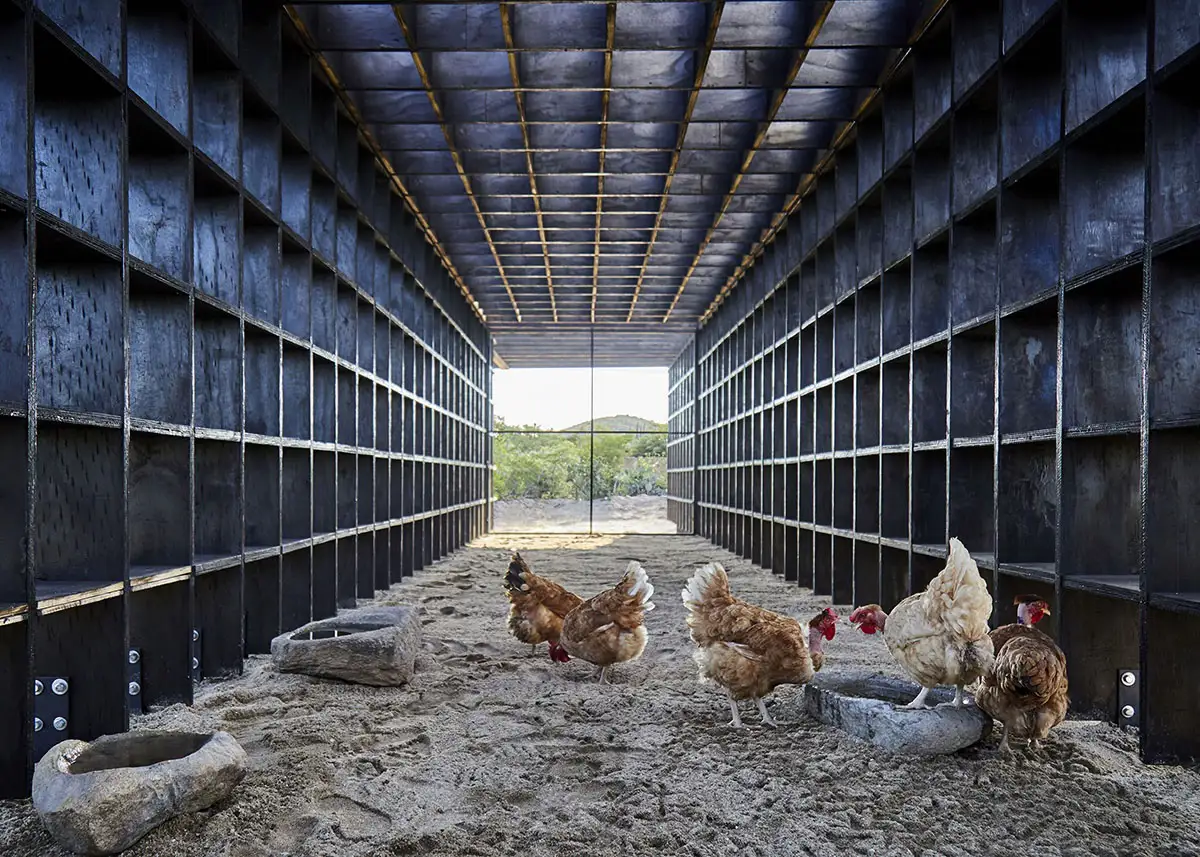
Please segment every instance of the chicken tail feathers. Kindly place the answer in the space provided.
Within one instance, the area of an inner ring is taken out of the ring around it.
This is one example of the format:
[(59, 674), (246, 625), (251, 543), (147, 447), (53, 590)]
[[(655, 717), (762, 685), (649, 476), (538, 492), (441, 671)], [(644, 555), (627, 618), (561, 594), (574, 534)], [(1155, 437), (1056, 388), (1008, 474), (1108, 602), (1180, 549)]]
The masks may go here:
[(654, 587), (650, 582), (644, 569), (638, 561), (631, 561), (619, 586), (629, 597), (634, 598), (641, 605), (643, 612), (649, 612), (655, 608), (654, 603), (650, 600), (654, 592)]
[(715, 597), (729, 597), (730, 593), (728, 577), (721, 563), (711, 562), (698, 569), (694, 575), (689, 579), (686, 586), (681, 592), (681, 597), (684, 605), (689, 612), (695, 612), (707, 599)]
[(929, 615), (938, 615), (955, 635), (971, 643), (980, 640), (988, 634), (988, 621), (992, 612), (992, 598), (974, 560), (959, 539), (952, 537), (946, 566), (929, 585), (925, 593), (926, 607)]

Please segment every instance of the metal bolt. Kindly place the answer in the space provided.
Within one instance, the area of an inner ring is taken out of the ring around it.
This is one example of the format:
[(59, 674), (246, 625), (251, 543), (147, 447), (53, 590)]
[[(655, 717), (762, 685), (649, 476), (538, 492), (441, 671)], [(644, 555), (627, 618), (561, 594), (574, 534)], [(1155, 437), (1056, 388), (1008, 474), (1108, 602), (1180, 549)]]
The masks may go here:
[(1121, 673), (1120, 680), (1122, 684), (1127, 687), (1132, 687), (1136, 682), (1136, 676), (1131, 672), (1127, 671)]
[(131, 681), (128, 685), (128, 693), (132, 696), (136, 696), (140, 694), (141, 688), (139, 683), (135, 681)]
[(199, 632), (197, 629), (193, 629), (192, 634), (192, 638), (193, 642), (198, 641), (199, 639)]
[(69, 688), (68, 682), (64, 679), (59, 678), (54, 680), (51, 687), (54, 694), (61, 696), (66, 694)]
[(34, 731), (37, 732), (41, 731), (43, 728), (43, 722), (40, 718), (36, 717), (34, 719)]
[(1127, 704), (1121, 708), (1121, 715), (1126, 719), (1132, 719), (1135, 713), (1135, 708), (1131, 705)]
[(192, 660), (192, 670), (199, 669), (200, 663), (197, 658), (193, 657)]
[(41, 695), (44, 690), (44, 686), (41, 680), (35, 679), (34, 686), (34, 691), (35, 695)]
[(67, 726), (67, 720), (61, 716), (55, 718), (52, 724), (55, 730), (60, 731), (64, 731)]
[(128, 660), (129, 664), (134, 665), (140, 662), (140, 652), (134, 649), (130, 649), (128, 656)]

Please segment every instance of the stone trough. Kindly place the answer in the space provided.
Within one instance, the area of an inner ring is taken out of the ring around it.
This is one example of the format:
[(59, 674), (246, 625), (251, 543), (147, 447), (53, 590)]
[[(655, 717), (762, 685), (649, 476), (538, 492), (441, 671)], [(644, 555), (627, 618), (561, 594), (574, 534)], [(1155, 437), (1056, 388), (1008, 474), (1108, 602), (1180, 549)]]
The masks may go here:
[[(959, 709), (944, 707), (927, 710), (896, 710), (895, 704), (908, 704), (916, 695), (920, 687), (910, 682), (860, 671), (817, 675), (805, 688), (804, 702), (807, 712), (816, 719), (893, 753), (928, 755), (949, 754), (975, 744), (992, 732), (992, 719), (971, 703)], [(929, 693), (926, 701), (935, 705), (952, 701), (953, 693), (940, 688)]]
[(90, 743), (76, 740), (63, 741), (49, 750), (35, 768), (32, 790), (32, 803), (46, 829), (61, 847), (83, 855), (112, 855), (129, 848), (149, 832), (177, 815), (201, 811), (226, 798), (245, 774), (246, 753), (229, 733), (132, 732), (102, 737)]
[(281, 672), (291, 672), (373, 686), (395, 686), (407, 683), (413, 672), (415, 657), (420, 644), (420, 625), (415, 608), (407, 606), (361, 608), (344, 612), (338, 616), (310, 623), (296, 630), (275, 638), (271, 645), (272, 661)]

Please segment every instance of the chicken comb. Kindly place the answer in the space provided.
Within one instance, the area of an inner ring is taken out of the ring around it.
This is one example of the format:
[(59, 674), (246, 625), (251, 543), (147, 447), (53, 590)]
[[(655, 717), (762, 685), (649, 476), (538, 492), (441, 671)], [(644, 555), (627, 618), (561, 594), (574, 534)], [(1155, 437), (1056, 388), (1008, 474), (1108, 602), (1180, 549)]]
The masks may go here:
[(821, 611), (808, 622), (811, 627), (815, 627), (827, 620), (832, 619), (836, 620), (838, 616), (835, 610), (831, 606), (825, 608)]

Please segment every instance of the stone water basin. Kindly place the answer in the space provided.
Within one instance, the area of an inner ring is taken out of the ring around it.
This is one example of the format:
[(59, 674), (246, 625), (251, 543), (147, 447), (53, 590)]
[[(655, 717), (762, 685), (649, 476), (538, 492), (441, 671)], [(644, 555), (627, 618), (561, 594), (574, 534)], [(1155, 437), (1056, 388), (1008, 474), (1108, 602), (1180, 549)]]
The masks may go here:
[[(953, 753), (972, 745), (989, 735), (993, 727), (992, 719), (970, 703), (959, 709), (944, 707), (927, 710), (897, 710), (895, 706), (909, 703), (920, 689), (915, 683), (861, 671), (819, 674), (805, 687), (804, 706), (811, 717), (890, 752), (907, 754), (932, 755)], [(953, 692), (939, 687), (928, 695), (927, 701), (934, 705), (953, 701)]]
[(246, 752), (229, 733), (146, 732), (107, 735), (90, 742), (67, 740), (52, 747), (35, 766), (31, 800), (42, 822), (58, 845), (79, 854), (108, 855), (123, 852), (155, 828), (178, 815), (201, 811), (227, 798), (245, 774)]

